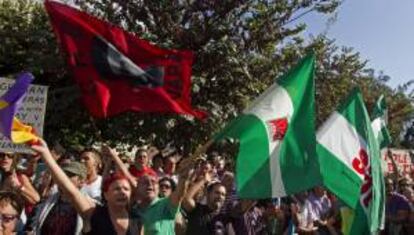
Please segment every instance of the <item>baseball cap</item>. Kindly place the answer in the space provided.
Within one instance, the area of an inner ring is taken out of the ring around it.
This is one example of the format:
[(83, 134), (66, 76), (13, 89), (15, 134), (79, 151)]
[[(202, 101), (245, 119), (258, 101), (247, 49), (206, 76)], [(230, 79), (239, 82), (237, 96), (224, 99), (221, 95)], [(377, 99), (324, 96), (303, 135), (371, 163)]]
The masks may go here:
[(71, 162), (63, 163), (61, 167), (62, 167), (62, 169), (65, 173), (69, 173), (81, 177), (82, 179), (86, 178), (86, 170), (85, 165), (79, 162), (73, 161)]

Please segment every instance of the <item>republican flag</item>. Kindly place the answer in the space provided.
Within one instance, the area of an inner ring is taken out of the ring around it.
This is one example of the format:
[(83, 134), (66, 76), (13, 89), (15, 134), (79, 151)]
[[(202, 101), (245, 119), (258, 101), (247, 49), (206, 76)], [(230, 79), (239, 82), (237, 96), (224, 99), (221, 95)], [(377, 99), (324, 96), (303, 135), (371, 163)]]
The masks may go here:
[(35, 130), (30, 126), (24, 124), (18, 120), (15, 116), (17, 111), (20, 106), (26, 92), (30, 84), (34, 78), (30, 73), (21, 73), (17, 78), (15, 83), (0, 99), (0, 131), (5, 137), (9, 139), (15, 144), (29, 143), (33, 144), (37, 142), (38, 138), (35, 133)]
[(305, 57), (293, 68), (287, 73), (281, 77), (261, 95), (238, 117), (233, 121), (220, 133), (216, 136), (216, 140), (228, 137), (239, 139), (239, 150), (237, 158), (236, 171), (237, 188), (238, 194), (241, 198), (267, 198), (280, 197), (292, 194), (311, 188), (320, 183), (319, 169), (315, 152), (315, 146), (316, 142), (314, 124), (315, 117), (314, 110), (314, 97), (315, 93), (314, 76), (314, 70), (315, 58), (313, 54)]
[(369, 234), (378, 232), (382, 224), (385, 200), (384, 179), (382, 174), (378, 144), (375, 138), (371, 127), (371, 123), (360, 92), (358, 89), (354, 89), (338, 108), (319, 129), (317, 133), (317, 153), (321, 167), (321, 171), (324, 184), (327, 188), (354, 210), (352, 222), (349, 226), (348, 234)]
[(190, 97), (191, 89), (191, 69), (193, 56), (191, 51), (168, 50), (160, 48), (136, 36), (110, 24), (78, 10), (63, 4), (51, 1), (45, 1), (45, 7), (50, 17), (51, 23), (59, 41), (66, 54), (68, 63), (71, 69), (74, 78), (81, 90), (84, 103), (92, 115), (99, 118), (109, 117), (126, 111), (149, 112), (171, 112), (192, 115), (198, 118), (205, 118), (205, 113), (192, 109)]

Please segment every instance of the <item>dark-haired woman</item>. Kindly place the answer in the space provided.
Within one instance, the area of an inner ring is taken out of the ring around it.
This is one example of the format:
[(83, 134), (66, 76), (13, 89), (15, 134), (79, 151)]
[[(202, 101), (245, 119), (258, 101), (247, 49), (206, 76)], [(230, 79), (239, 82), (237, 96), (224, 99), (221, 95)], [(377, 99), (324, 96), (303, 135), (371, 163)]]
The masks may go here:
[(33, 205), (34, 205), (40, 201), (40, 197), (38, 193), (33, 186), (30, 180), (26, 175), (21, 173), (16, 170), (17, 167), (18, 155), (14, 154), (4, 153), (0, 153), (0, 173), (1, 175), (0, 190), (5, 191), (13, 191), (21, 195), (25, 201), (26, 213), (29, 213)]

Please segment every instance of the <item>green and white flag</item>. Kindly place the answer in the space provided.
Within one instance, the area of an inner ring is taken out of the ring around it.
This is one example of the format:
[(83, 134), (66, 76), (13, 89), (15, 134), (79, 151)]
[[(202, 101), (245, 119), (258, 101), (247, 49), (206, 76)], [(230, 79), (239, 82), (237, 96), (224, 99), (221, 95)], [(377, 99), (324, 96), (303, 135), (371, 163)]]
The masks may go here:
[(216, 137), (216, 141), (226, 137), (234, 138), (239, 140), (239, 149), (236, 166), (236, 179), (238, 195), (242, 198), (267, 198), (284, 196), (308, 189), (320, 183), (319, 169), (315, 152), (315, 146), (316, 142), (314, 124), (314, 96), (315, 92), (314, 81), (314, 70), (315, 58), (313, 54), (307, 56), (300, 61), (297, 66), (281, 77), (261, 95), (239, 116), (228, 125)]
[(391, 137), (388, 131), (386, 119), (387, 119), (387, 107), (385, 102), (385, 98), (382, 94), (374, 106), (374, 109), (372, 115), (372, 127), (374, 134), (374, 135), (378, 142), (380, 149), (386, 148), (391, 142)]
[(381, 226), (383, 215), (385, 198), (384, 181), (381, 169), (379, 147), (372, 130), (370, 118), (363, 102), (362, 95), (358, 89), (354, 89), (339, 107), (318, 130), (317, 135), (317, 153), (321, 167), (321, 171), (324, 184), (327, 188), (354, 210), (354, 216), (352, 224), (350, 228), (349, 234), (368, 234), (377, 232)]

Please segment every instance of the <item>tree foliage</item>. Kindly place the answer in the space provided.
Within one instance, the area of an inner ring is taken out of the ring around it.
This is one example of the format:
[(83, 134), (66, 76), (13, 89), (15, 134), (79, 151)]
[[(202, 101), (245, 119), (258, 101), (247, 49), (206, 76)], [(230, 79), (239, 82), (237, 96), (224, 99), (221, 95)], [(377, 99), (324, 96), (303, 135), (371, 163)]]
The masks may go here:
[(319, 124), (332, 112), (339, 102), (353, 86), (360, 85), (370, 108), (381, 93), (385, 94), (390, 108), (390, 122), (393, 136), (397, 137), (412, 111), (409, 100), (404, 93), (390, 88), (386, 85), (387, 76), (366, 68), (366, 62), (350, 48), (341, 48), (336, 45), (334, 40), (321, 36), (305, 41), (299, 34), (306, 28), (306, 24), (297, 24), (296, 19), (310, 12), (321, 14), (336, 12), (340, 0), (285, 0), (271, 1), (225, 0), (221, 1), (189, 0), (156, 1), (142, 0), (125, 1), (117, 0), (95, 0), (75, 1), (76, 5), (88, 12), (123, 28), (162, 47), (193, 50), (195, 54), (192, 81), (192, 95), (193, 105), (209, 112), (209, 118), (203, 122), (172, 114), (168, 115), (136, 113), (128, 113), (104, 120), (93, 120), (81, 104), (79, 90), (70, 78), (49, 23), (41, 4), (30, 0), (0, 0), (0, 34), (3, 41), (0, 45), (0, 76), (6, 76), (24, 69), (33, 71), (37, 78), (36, 82), (51, 86), (47, 107), (45, 135), (48, 140), (57, 140), (66, 145), (87, 145), (97, 141), (133, 144), (152, 143), (158, 146), (164, 146), (168, 143), (183, 147), (185, 152), (189, 152), (194, 144), (204, 142), (245, 108), (247, 104), (259, 94), (299, 59), (311, 50), (316, 52), (318, 59), (316, 84), (317, 88), (317, 120)]

